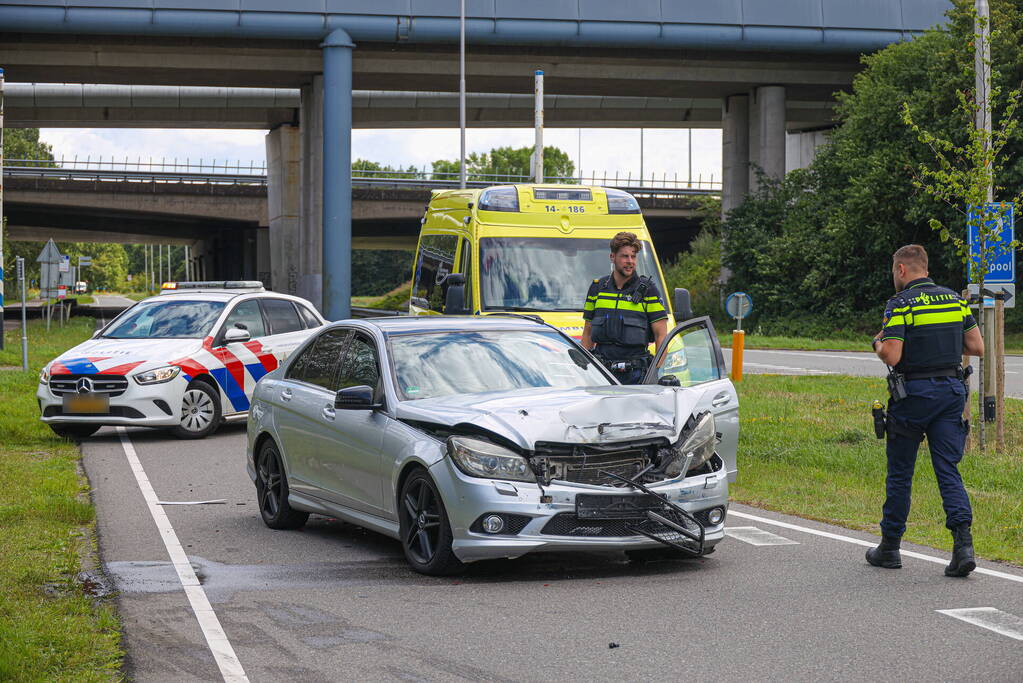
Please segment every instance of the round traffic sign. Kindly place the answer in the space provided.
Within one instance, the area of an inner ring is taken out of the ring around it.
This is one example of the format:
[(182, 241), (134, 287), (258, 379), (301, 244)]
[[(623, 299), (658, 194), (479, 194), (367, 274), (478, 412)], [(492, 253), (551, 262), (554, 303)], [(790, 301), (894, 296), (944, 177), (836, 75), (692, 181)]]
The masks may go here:
[(752, 310), (753, 306), (751, 297), (746, 292), (734, 292), (728, 296), (725, 302), (725, 310), (733, 319), (743, 319), (748, 317)]

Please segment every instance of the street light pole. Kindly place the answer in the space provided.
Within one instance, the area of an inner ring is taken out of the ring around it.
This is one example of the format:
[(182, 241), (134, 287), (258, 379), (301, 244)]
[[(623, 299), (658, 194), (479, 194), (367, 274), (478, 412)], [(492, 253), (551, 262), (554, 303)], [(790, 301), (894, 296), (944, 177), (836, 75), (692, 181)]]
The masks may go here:
[(461, 0), (460, 5), (460, 71), (459, 94), (460, 140), (460, 182), (459, 187), (464, 189), (466, 185), (466, 93), (465, 66), (465, 0)]

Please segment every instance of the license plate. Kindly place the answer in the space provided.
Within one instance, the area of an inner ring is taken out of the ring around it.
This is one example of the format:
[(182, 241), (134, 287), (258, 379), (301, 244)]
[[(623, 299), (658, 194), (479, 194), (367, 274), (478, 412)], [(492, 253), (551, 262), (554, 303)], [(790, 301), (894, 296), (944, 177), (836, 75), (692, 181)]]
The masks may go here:
[(613, 495), (579, 494), (576, 497), (576, 517), (582, 520), (642, 519), (646, 519), (648, 510), (661, 511), (665, 506), (663, 502), (656, 498), (647, 494), (637, 495)]
[(84, 394), (79, 393), (75, 394), (65, 394), (62, 399), (63, 409), (63, 413), (78, 414), (104, 414), (109, 413), (109, 398), (106, 394), (86, 393)]

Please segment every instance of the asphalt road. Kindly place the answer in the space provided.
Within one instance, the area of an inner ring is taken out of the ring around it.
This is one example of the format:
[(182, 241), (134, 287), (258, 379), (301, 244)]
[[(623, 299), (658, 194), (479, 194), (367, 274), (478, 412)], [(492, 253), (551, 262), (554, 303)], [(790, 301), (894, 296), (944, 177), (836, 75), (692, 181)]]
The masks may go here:
[[(227, 638), (212, 645), (223, 653), (227, 641), (249, 681), (676, 680), (693, 677), (726, 681), (775, 680), (953, 680), (1020, 681), (1023, 671), (1023, 569), (980, 563), (1003, 576), (977, 573), (965, 580), (946, 579), (939, 563), (906, 556), (901, 571), (868, 567), (862, 555), (875, 536), (734, 505), (728, 520), (731, 535), (707, 558), (633, 564), (620, 554), (535, 556), (476, 564), (463, 576), (435, 580), (407, 570), (397, 542), (331, 519), (314, 516), (302, 531), (272, 531), (262, 524), (244, 467), (244, 425), (229, 425), (206, 441), (183, 443), (160, 431), (127, 429), (131, 447), (126, 449), (115, 430), (107, 427), (83, 443), (84, 462), (97, 506), (100, 553), (123, 619), (127, 675), (141, 681), (217, 680), (222, 677), (128, 461), (127, 450), (137, 452), (138, 472), (162, 502), (224, 500), (224, 504), (161, 505), (213, 610), (200, 616), (205, 624), (214, 614)], [(995, 631), (938, 611), (993, 607), (979, 614)], [(924, 555), (945, 559), (937, 550), (914, 548)]]
[[(843, 351), (795, 351), (746, 349), (744, 353), (743, 372), (808, 375), (833, 374), (885, 377), (886, 368), (874, 354)], [(1006, 395), (1017, 398), (1023, 398), (1023, 356), (1005, 356)], [(971, 380), (974, 391), (977, 387), (977, 362), (974, 358), (974, 376)], [(731, 349), (723, 349), (727, 364), (731, 369)]]

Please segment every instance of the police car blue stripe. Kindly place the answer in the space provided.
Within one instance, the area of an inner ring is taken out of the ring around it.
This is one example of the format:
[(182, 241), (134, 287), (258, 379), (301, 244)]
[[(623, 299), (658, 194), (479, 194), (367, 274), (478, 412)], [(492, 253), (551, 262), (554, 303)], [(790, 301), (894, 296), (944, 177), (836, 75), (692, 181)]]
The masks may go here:
[(260, 378), (267, 374), (265, 367), (260, 363), (255, 363), (253, 364), (247, 364), (244, 366), (251, 376), (252, 376), (253, 380), (258, 382)]
[(241, 411), (248, 410), (249, 406), (249, 402), (242, 387), (240, 387), (231, 374), (226, 368), (210, 368), (210, 372), (214, 378), (219, 384), (230, 401), (235, 411)]
[(62, 361), (60, 361), (68, 370), (71, 374), (97, 374), (98, 370), (94, 364), (87, 358), (78, 358)]

